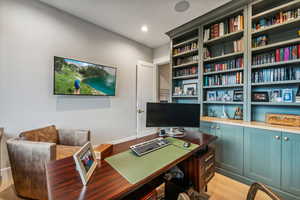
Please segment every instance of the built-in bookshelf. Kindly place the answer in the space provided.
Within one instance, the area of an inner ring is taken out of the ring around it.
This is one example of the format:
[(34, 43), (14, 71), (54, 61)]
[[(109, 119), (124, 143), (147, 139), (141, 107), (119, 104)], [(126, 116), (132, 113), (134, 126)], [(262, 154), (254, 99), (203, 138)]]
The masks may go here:
[[(251, 61), (250, 67), (251, 77), (249, 76), (250, 87), (249, 96), (249, 113), (253, 113), (249, 117), (251, 121), (264, 121), (265, 114), (270, 113), (279, 113), (300, 114), (299, 108), (300, 102), (296, 102), (296, 94), (300, 84), (300, 36), (298, 32), (300, 25), (300, 0), (280, 0), (273, 3), (261, 1), (249, 5), (249, 13), (250, 17), (251, 33), (250, 37), (251, 41), (250, 55)], [(261, 93), (267, 93), (268, 96), (265, 102), (257, 102), (256, 96)]]
[[(181, 32), (172, 38), (171, 58), (172, 62), (172, 101), (180, 103), (192, 103), (199, 102), (201, 106), (201, 116), (222, 117), (224, 111), (232, 118), (237, 108), (243, 109), (243, 121), (265, 121), (265, 114), (270, 113), (295, 114), (300, 115), (300, 0), (257, 0), (250, 3), (245, 2), (242, 6), (236, 7), (208, 20), (204, 20), (199, 23), (193, 21), (187, 24), (186, 29), (178, 28)], [(176, 93), (177, 90), (192, 83), (197, 83), (197, 92), (192, 94)], [(260, 94), (268, 94), (268, 98), (263, 100), (257, 100)], [(187, 32), (188, 27), (193, 27)]]
[[(224, 110), (229, 116), (234, 117), (235, 110), (238, 108), (243, 110), (245, 102), (244, 99), (244, 95), (245, 63), (246, 43), (245, 39), (247, 36), (245, 29), (246, 23), (246, 7), (233, 11), (233, 12), (207, 23), (202, 26), (203, 36), (201, 70), (201, 79), (202, 83), (201, 98), (202, 105), (201, 109), (202, 116), (221, 117)], [(234, 96), (239, 97), (234, 100)]]
[(199, 95), (199, 37), (199, 33), (198, 28), (194, 30), (190, 31), (177, 37), (172, 40), (172, 52), (171, 57), (172, 63), (171, 61), (172, 71), (171, 69), (172, 77), (172, 88), (171, 101), (179, 103), (198, 103)]

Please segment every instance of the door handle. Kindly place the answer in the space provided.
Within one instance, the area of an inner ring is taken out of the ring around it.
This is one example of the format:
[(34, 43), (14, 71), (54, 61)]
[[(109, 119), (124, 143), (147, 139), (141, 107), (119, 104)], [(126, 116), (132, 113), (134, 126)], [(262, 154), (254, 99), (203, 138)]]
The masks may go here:
[(136, 111), (140, 114), (146, 111), (139, 109)]

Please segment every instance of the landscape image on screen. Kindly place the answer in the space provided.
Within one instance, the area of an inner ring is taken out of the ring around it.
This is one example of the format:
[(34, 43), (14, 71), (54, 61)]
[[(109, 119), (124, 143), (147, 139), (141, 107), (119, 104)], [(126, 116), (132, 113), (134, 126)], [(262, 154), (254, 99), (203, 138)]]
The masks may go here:
[(116, 78), (116, 68), (103, 66), (75, 60), (71, 59), (64, 58), (58, 57), (54, 57), (54, 93), (57, 95), (84, 95), (107, 96), (115, 96)]

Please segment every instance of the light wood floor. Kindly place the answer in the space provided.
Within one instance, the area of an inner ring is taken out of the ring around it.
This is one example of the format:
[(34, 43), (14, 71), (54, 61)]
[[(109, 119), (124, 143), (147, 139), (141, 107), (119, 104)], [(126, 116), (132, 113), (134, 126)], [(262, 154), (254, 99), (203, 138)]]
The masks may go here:
[[(226, 177), (220, 174), (216, 174), (214, 178), (211, 181), (208, 186), (208, 193), (210, 196), (209, 200), (246, 200), (247, 193), (249, 188), (250, 187), (246, 185)], [(12, 178), (10, 173), (3, 173), (2, 176), (2, 184), (0, 188), (0, 200), (22, 200), (15, 195), (13, 187), (13, 183)], [(259, 193), (256, 199), (254, 200), (270, 200), (269, 198)]]

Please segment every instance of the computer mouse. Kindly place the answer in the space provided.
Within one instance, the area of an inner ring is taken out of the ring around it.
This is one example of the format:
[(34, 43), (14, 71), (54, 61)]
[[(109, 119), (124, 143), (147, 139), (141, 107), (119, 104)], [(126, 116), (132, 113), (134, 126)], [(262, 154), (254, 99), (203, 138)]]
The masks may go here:
[(185, 142), (183, 145), (184, 148), (187, 148), (191, 146), (191, 143), (189, 142)]

